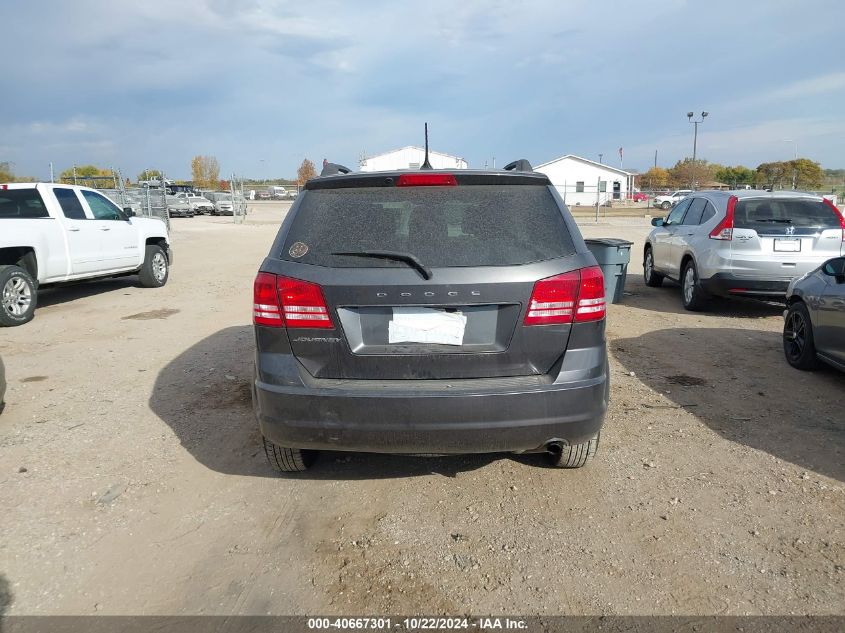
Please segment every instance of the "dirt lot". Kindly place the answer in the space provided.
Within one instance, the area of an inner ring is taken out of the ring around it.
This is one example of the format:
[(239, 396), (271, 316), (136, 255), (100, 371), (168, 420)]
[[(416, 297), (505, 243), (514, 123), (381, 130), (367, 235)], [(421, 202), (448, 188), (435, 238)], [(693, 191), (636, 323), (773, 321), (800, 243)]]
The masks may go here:
[(472, 456), (431, 458), (326, 453), (307, 475), (278, 478), (266, 467), (249, 401), (251, 282), (283, 214), (281, 205), (265, 204), (241, 227), (224, 217), (174, 220), (175, 263), (170, 282), (161, 290), (142, 289), (130, 278), (46, 291), (33, 323), (0, 332), (0, 351), (7, 364), (9, 391), (0, 424), (0, 607), (10, 614), (379, 614), (394, 613), (739, 614), (840, 614), (845, 612), (844, 375), (825, 370), (805, 375), (786, 366), (780, 348), (781, 306), (749, 302), (722, 303), (707, 315), (683, 312), (676, 287), (646, 289), (639, 274), (641, 243), (649, 228), (645, 219), (617, 220), (582, 227), (586, 236), (624, 236), (636, 242), (625, 302), (611, 307), (608, 324), (613, 397), (597, 461), (579, 472), (550, 469), (539, 456)]

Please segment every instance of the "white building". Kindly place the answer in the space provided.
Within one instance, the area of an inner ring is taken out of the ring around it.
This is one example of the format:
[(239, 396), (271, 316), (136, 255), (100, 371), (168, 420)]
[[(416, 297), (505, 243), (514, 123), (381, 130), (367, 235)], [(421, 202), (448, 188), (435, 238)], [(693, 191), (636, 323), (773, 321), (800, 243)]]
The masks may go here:
[[(419, 169), (425, 158), (425, 149), (414, 146), (408, 146), (403, 148), (365, 158), (360, 161), (360, 170), (364, 172), (387, 171), (396, 170)], [(467, 169), (467, 163), (463, 158), (429, 150), (429, 161), (433, 169)]]
[(535, 167), (534, 171), (546, 174), (568, 206), (594, 206), (598, 200), (602, 205), (611, 201), (627, 199), (632, 189), (634, 175), (621, 169), (572, 155), (566, 155)]

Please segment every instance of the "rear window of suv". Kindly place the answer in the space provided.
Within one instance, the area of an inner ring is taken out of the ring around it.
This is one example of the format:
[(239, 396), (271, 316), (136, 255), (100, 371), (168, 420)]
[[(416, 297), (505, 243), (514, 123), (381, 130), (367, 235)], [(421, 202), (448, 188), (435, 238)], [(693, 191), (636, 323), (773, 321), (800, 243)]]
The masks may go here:
[(818, 200), (794, 198), (763, 198), (757, 199), (740, 200), (735, 206), (734, 228), (752, 229), (760, 233), (773, 233), (782, 232), (785, 227), (791, 226), (797, 229), (840, 229), (839, 218), (831, 207)]
[(474, 185), (453, 187), (385, 187), (332, 189), (308, 191), (303, 198), (280, 255), (282, 259), (323, 266), (350, 268), (402, 267), (406, 264), (392, 260), (367, 258), (331, 254), (338, 252), (358, 252), (366, 250), (398, 251), (414, 255), (429, 267), (492, 266), (516, 265), (562, 257), (574, 253), (575, 248), (560, 209), (547, 187), (524, 185)]

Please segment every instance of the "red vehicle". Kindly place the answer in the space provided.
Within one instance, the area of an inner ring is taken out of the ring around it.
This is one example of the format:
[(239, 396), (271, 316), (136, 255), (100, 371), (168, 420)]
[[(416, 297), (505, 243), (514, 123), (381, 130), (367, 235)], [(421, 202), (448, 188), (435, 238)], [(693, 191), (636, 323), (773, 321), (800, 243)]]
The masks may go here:
[(631, 196), (632, 201), (637, 202), (643, 202), (648, 200), (648, 195), (642, 192), (634, 192)]

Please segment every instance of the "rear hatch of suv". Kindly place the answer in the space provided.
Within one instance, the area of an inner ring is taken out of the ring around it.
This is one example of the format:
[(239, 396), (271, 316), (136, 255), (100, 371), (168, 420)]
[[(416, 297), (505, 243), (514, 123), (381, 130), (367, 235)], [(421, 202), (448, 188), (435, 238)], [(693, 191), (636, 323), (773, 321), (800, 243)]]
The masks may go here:
[(840, 213), (829, 201), (811, 197), (800, 197), (792, 195), (779, 197), (741, 198), (735, 203), (731, 249), (732, 269), (737, 277), (787, 279), (804, 274), (829, 258), (837, 257), (842, 253), (845, 236), (845, 224)]
[(596, 321), (605, 317), (601, 275), (578, 235), (574, 236), (545, 175), (446, 174), (431, 172), (388, 176), (339, 176), (312, 181), (292, 210), (256, 280), (256, 324), (285, 326), (263, 336), (287, 335), (292, 353), (312, 377), (331, 379), (457, 379), (547, 375), (565, 353), (573, 321)]

